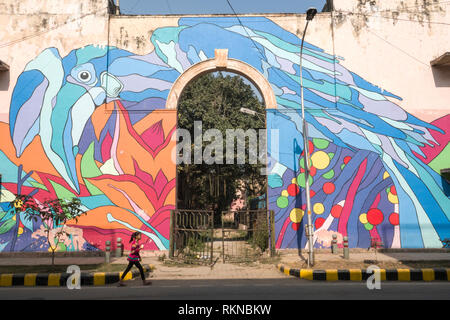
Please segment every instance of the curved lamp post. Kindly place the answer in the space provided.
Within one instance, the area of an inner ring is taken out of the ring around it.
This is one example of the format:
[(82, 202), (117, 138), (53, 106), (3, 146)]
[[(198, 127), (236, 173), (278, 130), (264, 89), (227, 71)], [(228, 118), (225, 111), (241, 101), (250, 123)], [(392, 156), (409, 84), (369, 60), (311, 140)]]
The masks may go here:
[(309, 187), (310, 165), (309, 147), (308, 140), (308, 132), (307, 125), (305, 117), (304, 108), (303, 81), (302, 72), (302, 57), (304, 41), (309, 21), (311, 21), (314, 17), (317, 12), (317, 8), (310, 8), (307, 10), (306, 25), (303, 33), (300, 54), (300, 76), (301, 98), (301, 108), (303, 123), (304, 156), (306, 160), (305, 163), (305, 184), (306, 200), (306, 204), (308, 223), (305, 227), (306, 229), (306, 235), (308, 238), (308, 246), (309, 250), (308, 263), (308, 267), (314, 265), (313, 238), (313, 230), (311, 214), (310, 185)]

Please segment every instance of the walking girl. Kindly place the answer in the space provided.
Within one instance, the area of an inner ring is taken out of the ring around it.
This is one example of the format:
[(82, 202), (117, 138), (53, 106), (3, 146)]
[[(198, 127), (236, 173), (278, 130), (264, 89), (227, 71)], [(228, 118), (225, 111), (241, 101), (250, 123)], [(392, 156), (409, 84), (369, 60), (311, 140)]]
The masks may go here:
[(130, 241), (132, 244), (130, 253), (127, 259), (129, 263), (126, 269), (123, 273), (119, 282), (119, 286), (125, 286), (123, 280), (134, 264), (138, 269), (139, 269), (142, 281), (143, 281), (143, 285), (151, 285), (151, 282), (145, 280), (145, 276), (144, 271), (140, 263), (141, 259), (139, 251), (143, 248), (144, 245), (139, 245), (139, 241), (141, 238), (141, 234), (140, 232), (136, 232), (132, 234)]

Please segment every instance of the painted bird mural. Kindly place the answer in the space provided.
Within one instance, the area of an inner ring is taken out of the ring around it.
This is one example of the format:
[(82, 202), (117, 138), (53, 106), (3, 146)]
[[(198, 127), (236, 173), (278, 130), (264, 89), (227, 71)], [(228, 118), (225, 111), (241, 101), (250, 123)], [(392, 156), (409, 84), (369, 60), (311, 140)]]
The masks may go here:
[[(143, 56), (113, 47), (99, 47), (91, 45), (72, 51), (62, 58), (56, 48), (48, 48), (28, 64), (18, 80), (12, 96), (10, 112), (10, 132), (18, 158), (38, 134), (47, 157), (64, 180), (76, 191), (80, 190), (75, 158), (78, 153), (83, 153), (89, 143), (97, 139), (87, 133), (90, 118), (96, 107), (113, 100), (120, 100), (128, 110), (147, 110), (156, 107), (149, 104), (150, 99), (159, 99), (161, 109), (172, 85), (178, 76), (194, 64), (213, 57), (216, 48), (229, 48), (229, 57), (243, 61), (258, 69), (271, 84), (277, 99), (278, 109), (268, 118), (280, 134), (279, 155), (269, 154), (279, 166), (297, 173), (301, 150), (303, 149), (300, 104), (299, 71), (299, 51), (301, 40), (295, 35), (285, 30), (270, 20), (262, 17), (246, 17), (239, 20), (230, 17), (212, 18), (179, 18), (178, 26), (160, 28), (154, 31), (150, 40), (155, 50)], [(392, 100), (402, 100), (397, 96), (369, 83), (342, 65), (336, 57), (305, 41), (303, 56), (304, 98), (310, 137), (325, 140), (339, 148), (354, 151), (362, 150), (381, 163), (389, 174), (397, 191), (400, 214), (400, 238), (402, 247), (441, 247), (440, 239), (450, 237), (450, 201), (443, 191), (441, 177), (420, 160), (417, 155), (425, 156), (420, 147), (436, 144), (430, 129), (444, 134), (444, 130), (423, 121), (406, 112)], [(282, 180), (284, 174), (273, 171), (269, 180), (277, 176)], [(351, 246), (361, 245), (353, 237)], [(96, 157), (102, 157), (96, 149)], [(109, 129), (113, 136), (114, 126)]]

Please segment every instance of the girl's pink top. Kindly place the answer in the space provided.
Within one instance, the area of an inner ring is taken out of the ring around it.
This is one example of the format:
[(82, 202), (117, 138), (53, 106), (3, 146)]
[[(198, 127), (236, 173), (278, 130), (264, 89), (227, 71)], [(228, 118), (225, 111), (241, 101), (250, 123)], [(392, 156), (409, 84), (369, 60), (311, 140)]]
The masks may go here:
[(133, 240), (131, 247), (131, 249), (130, 253), (128, 257), (128, 261), (139, 261), (140, 257), (139, 251), (141, 250), (139, 245), (136, 240)]

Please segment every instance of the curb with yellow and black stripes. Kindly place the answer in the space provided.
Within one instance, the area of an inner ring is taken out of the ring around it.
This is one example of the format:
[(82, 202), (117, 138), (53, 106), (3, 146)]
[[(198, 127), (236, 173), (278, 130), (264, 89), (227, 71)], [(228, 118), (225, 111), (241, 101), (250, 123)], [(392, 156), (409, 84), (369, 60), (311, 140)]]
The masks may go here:
[[(65, 273), (23, 273), (17, 274), (0, 274), (0, 287), (23, 286), (31, 287), (38, 286), (50, 286), (54, 287), (63, 286), (67, 286), (67, 280), (73, 274)], [(85, 272), (81, 272), (80, 277), (80, 286), (100, 286), (119, 282), (121, 275), (122, 277), (123, 272), (93, 272), (89, 273)], [(127, 274), (124, 280), (130, 280), (141, 276), (138, 270), (134, 270)], [(149, 265), (147, 266), (143, 266), (144, 272), (146, 276), (155, 269), (153, 265)]]
[[(287, 275), (309, 280), (336, 281), (342, 280), (355, 281), (366, 281), (374, 272), (368, 272), (364, 269), (349, 269), (345, 270), (331, 269), (324, 270), (306, 269), (297, 269), (289, 268), (280, 264), (276, 266), (280, 271)], [(374, 271), (380, 273), (380, 281), (450, 281), (450, 269), (442, 268), (426, 269), (380, 269)]]

